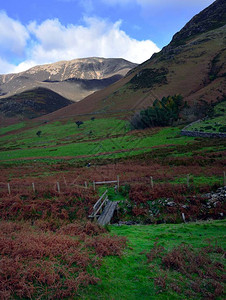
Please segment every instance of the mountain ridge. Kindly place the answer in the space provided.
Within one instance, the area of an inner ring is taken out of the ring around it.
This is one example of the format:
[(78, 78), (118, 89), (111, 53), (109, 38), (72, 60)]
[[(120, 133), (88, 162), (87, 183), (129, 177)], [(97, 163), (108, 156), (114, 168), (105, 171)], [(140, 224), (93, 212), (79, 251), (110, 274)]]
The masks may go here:
[(223, 0), (217, 0), (198, 14), (193, 17), (181, 30), (174, 35), (170, 44), (173, 44), (184, 39), (188, 39), (195, 35), (210, 31), (218, 28), (223, 26), (225, 24), (226, 16), (226, 2)]
[[(8, 122), (10, 118), (22, 119), (39, 117), (42, 114), (46, 114), (52, 112), (54, 108), (59, 109), (74, 102), (79, 101), (89, 95), (96, 91), (104, 88), (122, 78), (130, 69), (138, 65), (124, 59), (116, 58), (105, 58), (91, 57), (93, 58), (76, 59), (69, 61), (61, 61), (56, 63), (36, 66), (20, 73), (12, 74), (0, 75), (0, 113), (1, 123)], [(40, 95), (41, 90), (43, 104), (41, 110), (39, 101)], [(31, 99), (27, 99), (28, 95), (31, 95)], [(25, 101), (22, 100), (25, 96)], [(62, 103), (60, 105), (60, 98)]]
[[(23, 72), (10, 74), (0, 75), (0, 98), (3, 98), (26, 91), (31, 89), (40, 87), (49, 89), (72, 101), (79, 101), (90, 93), (83, 93), (86, 91), (79, 91), (81, 90), (80, 86), (73, 86), (68, 84), (68, 79), (100, 80), (116, 76), (115, 79), (118, 80), (119, 76), (123, 77), (129, 70), (138, 65), (121, 58), (102, 58), (93, 57), (89, 58), (84, 58), (67, 61), (62, 61), (50, 64), (40, 65), (31, 68)], [(59, 82), (60, 87), (56, 86)], [(64, 84), (66, 81), (65, 87), (64, 89)]]

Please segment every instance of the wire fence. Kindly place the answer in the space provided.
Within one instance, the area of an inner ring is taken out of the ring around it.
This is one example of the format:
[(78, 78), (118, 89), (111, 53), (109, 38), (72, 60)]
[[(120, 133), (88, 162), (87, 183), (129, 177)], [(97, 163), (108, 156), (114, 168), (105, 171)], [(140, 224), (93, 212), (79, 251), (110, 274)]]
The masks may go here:
[[(109, 185), (113, 187), (118, 190), (122, 186), (128, 184), (136, 184), (140, 183), (148, 185), (152, 188), (159, 183), (153, 176), (147, 176), (143, 177), (135, 178), (131, 180), (121, 180), (119, 174), (116, 179), (113, 179), (101, 181), (95, 181), (89, 180), (82, 182), (83, 181), (78, 182), (75, 180), (70, 182), (64, 178), (62, 180), (49, 182), (31, 181), (20, 181), (0, 182), (0, 194), (20, 194), (33, 192), (34, 193), (41, 192), (45, 192), (49, 191), (57, 193), (63, 193), (72, 192), (79, 189), (82, 190), (96, 190), (98, 185), (104, 185), (108, 186)], [(188, 187), (193, 185), (192, 174), (187, 174), (184, 178), (183, 183)], [(224, 170), (222, 180), (220, 180), (222, 185), (226, 187), (226, 173)], [(164, 183), (162, 180), (161, 183), (162, 185)], [(169, 183), (167, 180), (165, 183)]]

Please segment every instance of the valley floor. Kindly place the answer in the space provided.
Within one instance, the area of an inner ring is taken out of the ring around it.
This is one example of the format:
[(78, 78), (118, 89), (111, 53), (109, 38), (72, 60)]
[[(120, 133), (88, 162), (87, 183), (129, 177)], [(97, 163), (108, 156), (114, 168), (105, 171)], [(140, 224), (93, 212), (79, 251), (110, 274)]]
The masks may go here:
[[(73, 120), (40, 125), (22, 123), (1, 129), (0, 150), (0, 235), (0, 298), (5, 299), (105, 299), (161, 299), (224, 299), (224, 285), (223, 274), (225, 270), (225, 188), (225, 139), (209, 139), (181, 137), (179, 127), (147, 129), (131, 131), (126, 120), (111, 118), (103, 119), (85, 120), (81, 127), (77, 127)], [(121, 201), (113, 222), (123, 221), (149, 225), (120, 226), (114, 224), (102, 229), (87, 219), (93, 206), (107, 188), (110, 201)], [(94, 186), (94, 181), (116, 180), (119, 175), (119, 190), (113, 185)], [(186, 223), (182, 222), (184, 214)]]

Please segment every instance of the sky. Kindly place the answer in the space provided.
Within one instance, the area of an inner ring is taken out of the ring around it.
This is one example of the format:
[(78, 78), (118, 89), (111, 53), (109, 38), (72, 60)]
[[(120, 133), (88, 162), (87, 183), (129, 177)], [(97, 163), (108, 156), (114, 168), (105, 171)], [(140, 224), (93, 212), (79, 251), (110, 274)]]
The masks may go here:
[(37, 65), (72, 59), (90, 57), (123, 58), (136, 63), (141, 63), (150, 58), (152, 54), (159, 51), (171, 41), (173, 35), (177, 32), (196, 14), (214, 2), (213, 0), (18, 0), (5, 0), (0, 3), (0, 74), (21, 72)]

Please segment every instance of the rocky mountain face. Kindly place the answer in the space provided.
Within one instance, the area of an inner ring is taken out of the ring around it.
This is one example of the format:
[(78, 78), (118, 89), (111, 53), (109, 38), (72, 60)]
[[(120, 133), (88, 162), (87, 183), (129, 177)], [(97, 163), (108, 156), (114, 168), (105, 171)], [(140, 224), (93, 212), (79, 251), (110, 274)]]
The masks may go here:
[(183, 41), (192, 37), (193, 36), (210, 31), (216, 29), (225, 25), (226, 15), (226, 4), (225, 0), (217, 0), (210, 6), (205, 9), (199, 14), (195, 16), (184, 26), (182, 30), (174, 35), (172, 40), (171, 45), (179, 43), (183, 43)]
[(226, 97), (226, 20), (226, 0), (218, 0), (197, 15), (181, 29), (181, 31), (175, 34), (170, 44), (163, 48), (159, 53), (155, 54), (147, 61), (133, 69), (121, 80), (101, 91), (94, 93), (83, 100), (70, 106), (70, 113), (65, 108), (52, 114), (49, 118), (53, 118), (69, 114), (107, 113), (115, 112), (126, 113), (130, 111), (134, 112), (148, 106), (152, 105), (155, 99), (160, 99), (169, 95), (181, 94), (190, 107), (184, 113), (185, 121), (192, 121), (199, 118), (198, 114), (203, 104), (207, 104), (212, 102), (216, 102)]
[(131, 69), (138, 65), (122, 59), (110, 59), (98, 58), (92, 57), (94, 58), (77, 59), (69, 61), (62, 61), (51, 64), (36, 66), (24, 72), (13, 74), (0, 75), (0, 96), (3, 98), (29, 90), (40, 87), (49, 89), (73, 101), (78, 101), (82, 99), (84, 95), (88, 95), (92, 92), (104, 87), (111, 83), (116, 81), (123, 77), (130, 69)]
[[(94, 58), (77, 59), (69, 61), (62, 61), (51, 64), (36, 66), (26, 71), (15, 74), (0, 75), (0, 114), (2, 118), (16, 116), (33, 118), (53, 111), (72, 103), (72, 101), (78, 101), (96, 91), (104, 88), (122, 78), (129, 71), (138, 65), (122, 59), (114, 58), (107, 59), (103, 58)], [(40, 91), (42, 95), (42, 109), (40, 109)], [(28, 94), (31, 98), (29, 99)]]

